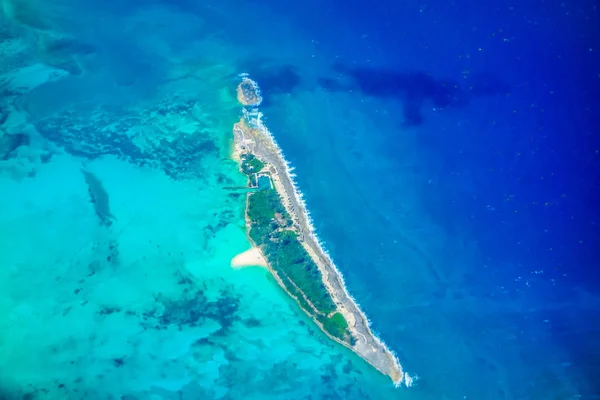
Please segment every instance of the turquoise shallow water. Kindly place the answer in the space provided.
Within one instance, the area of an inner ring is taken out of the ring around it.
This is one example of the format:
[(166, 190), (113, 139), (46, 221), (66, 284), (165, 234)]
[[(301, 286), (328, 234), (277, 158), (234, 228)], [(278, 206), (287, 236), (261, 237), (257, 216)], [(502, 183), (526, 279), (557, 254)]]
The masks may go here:
[[(227, 188), (244, 185), (244, 178), (229, 157), (233, 124), (242, 113), (234, 96), (239, 72), (231, 46), (216, 35), (222, 32), (205, 20), (164, 5), (142, 5), (130, 9), (86, 7), (59, 2), (30, 13), (27, 8), (3, 18), (3, 156), (0, 185), (3, 194), (0, 214), (1, 244), (0, 397), (4, 399), (207, 398), (341, 398), (390, 397), (397, 393), (390, 382), (347, 350), (329, 341), (300, 311), (262, 268), (232, 269), (229, 260), (249, 247), (243, 223), (244, 196)], [(27, 24), (34, 18), (52, 25), (52, 29), (37, 30)], [(177, 19), (182, 25), (180, 31), (163, 25), (164, 18)], [(183, 44), (180, 35), (207, 36), (205, 44), (195, 39)]]
[[(593, 125), (595, 84), (583, 81), (595, 70), (593, 23), (585, 5), (549, 7), (500, 5), (495, 10), (474, 4), (385, 4), (373, 9), (358, 3), (312, 2), (291, 5), (261, 1), (251, 2), (61, 1), (4, 0), (1, 10), (0, 267), (0, 397), (11, 399), (243, 399), (582, 399), (597, 398), (599, 306), (597, 287), (597, 216), (594, 212), (597, 157)], [(406, 371), (419, 378), (411, 389), (398, 388), (347, 350), (330, 342), (292, 303), (262, 268), (231, 269), (230, 258), (250, 247), (244, 233), (243, 196), (229, 188), (245, 184), (230, 156), (232, 125), (241, 115), (234, 91), (241, 72), (247, 72), (263, 88), (263, 117), (294, 169), (318, 233), (344, 275), (350, 291), (371, 318), (374, 329), (397, 354)]]

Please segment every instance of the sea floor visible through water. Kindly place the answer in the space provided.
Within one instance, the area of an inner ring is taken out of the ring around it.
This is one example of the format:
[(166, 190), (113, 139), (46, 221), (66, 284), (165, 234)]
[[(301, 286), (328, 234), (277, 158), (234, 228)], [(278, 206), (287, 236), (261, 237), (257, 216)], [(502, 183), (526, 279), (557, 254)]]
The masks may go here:
[[(553, 342), (544, 321), (554, 308), (536, 301), (522, 282), (498, 273), (485, 272), (488, 265), (471, 230), (441, 224), (422, 194), (449, 196), (446, 168), (425, 143), (432, 135), (404, 124), (407, 111), (393, 98), (344, 89), (354, 61), (381, 64), (388, 54), (370, 47), (368, 32), (353, 32), (351, 15), (342, 16), (335, 32), (308, 29), (313, 15), (307, 6), (292, 15), (269, 2), (150, 2), (2, 1), (0, 83), (2, 89), (0, 169), (0, 396), (8, 399), (151, 398), (178, 399), (499, 399), (570, 398), (593, 391), (562, 346)], [(392, 382), (345, 348), (329, 340), (286, 295), (263, 267), (231, 268), (232, 257), (250, 248), (244, 226), (244, 192), (233, 188), (246, 184), (230, 154), (234, 125), (242, 113), (234, 93), (241, 73), (248, 73), (262, 87), (264, 119), (293, 168), (320, 238), (343, 274), (349, 290), (372, 321), (373, 328), (397, 355), (406, 371), (419, 377), (412, 388), (394, 388)], [(484, 123), (426, 108), (410, 117), (438, 117), (429, 130), (451, 134), (460, 128)], [(471, 107), (508, 107), (499, 94), (477, 99)], [(417, 50), (407, 45), (404, 66), (415, 67)], [(455, 190), (476, 192), (468, 180)], [(542, 288), (542, 277), (530, 275), (528, 280)], [(591, 308), (598, 301), (578, 292)], [(347, 36), (353, 43), (336, 47)]]
[[(235, 255), (249, 248), (244, 225), (244, 194), (230, 188), (246, 184), (230, 154), (233, 123), (242, 112), (234, 97), (239, 71), (235, 61), (217, 63), (218, 53), (205, 54), (205, 50), (219, 48), (221, 55), (231, 50), (223, 44), (192, 41), (184, 47), (170, 28), (149, 39), (146, 25), (160, 26), (165, 15), (186, 21), (186, 29), (202, 21), (166, 6), (133, 8), (120, 18), (122, 32), (116, 32), (90, 9), (73, 8), (90, 26), (66, 26), (62, 32), (37, 32), (15, 20), (1, 21), (13, 36), (15, 65), (3, 65), (4, 76), (21, 76), (19, 91), (3, 99), (8, 116), (3, 126), (9, 136), (24, 131), (28, 139), (10, 151), (2, 162), (0, 219), (1, 247), (0, 392), (4, 398), (87, 399), (114, 397), (133, 398), (305, 398), (309, 396), (340, 398), (390, 398), (398, 394), (390, 381), (349, 351), (330, 341), (296, 306), (263, 268), (234, 269), (230, 264)], [(30, 51), (37, 40), (71, 44), (65, 47), (49, 46), (40, 55)], [(67, 62), (76, 70), (51, 82), (52, 72)], [(61, 61), (39, 69), (41, 78), (27, 73), (27, 67), (48, 60)]]

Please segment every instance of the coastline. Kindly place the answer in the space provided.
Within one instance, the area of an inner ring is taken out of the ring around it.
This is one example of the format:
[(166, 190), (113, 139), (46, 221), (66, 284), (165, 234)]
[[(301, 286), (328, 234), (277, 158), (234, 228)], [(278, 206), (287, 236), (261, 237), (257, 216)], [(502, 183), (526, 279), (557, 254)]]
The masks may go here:
[[(242, 154), (252, 154), (265, 165), (261, 172), (268, 173), (271, 179), (272, 185), (278, 194), (282, 203), (292, 220), (292, 225), (298, 235), (298, 241), (306, 251), (321, 273), (322, 281), (334, 304), (337, 312), (341, 313), (346, 321), (353, 340), (350, 344), (331, 335), (317, 318), (304, 308), (300, 307), (320, 328), (327, 336), (350, 349), (382, 373), (389, 376), (396, 386), (403, 383), (409, 387), (413, 379), (404, 373), (398, 360), (382, 341), (374, 335), (370, 328), (368, 319), (348, 292), (341, 274), (316, 236), (310, 215), (299, 191), (293, 179), (293, 173), (281, 150), (271, 134), (261, 120), (262, 114), (255, 108), (262, 101), (257, 84), (245, 75), (237, 89), (238, 99), (244, 107), (242, 119), (234, 125), (234, 149), (232, 158), (239, 162)], [(299, 299), (288, 290), (265, 256), (267, 267), (285, 291), (300, 304)], [(248, 202), (253, 193), (247, 195), (245, 212), (247, 235), (254, 248), (261, 248), (250, 238), (250, 221), (248, 215)], [(242, 90), (242, 86), (252, 88), (256, 91), (246, 98), (242, 94), (248, 90)], [(303, 296), (313, 308), (307, 298)]]
[(253, 245), (251, 248), (235, 256), (231, 261), (231, 266), (234, 268), (253, 267), (251, 266), (262, 267), (268, 267), (268, 265), (265, 258), (258, 247)]

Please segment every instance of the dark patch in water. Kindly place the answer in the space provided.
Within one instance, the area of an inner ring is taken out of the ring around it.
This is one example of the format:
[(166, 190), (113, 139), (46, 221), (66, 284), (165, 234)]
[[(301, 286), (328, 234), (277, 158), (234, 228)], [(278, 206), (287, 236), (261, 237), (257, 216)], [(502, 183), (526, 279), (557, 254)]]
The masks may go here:
[(103, 316), (112, 315), (110, 314), (121, 312), (121, 309), (118, 307), (102, 306), (98, 312), (98, 314)]
[(248, 318), (243, 320), (244, 325), (251, 328), (260, 326), (261, 324), (260, 320), (259, 320), (255, 318)]
[(105, 226), (111, 226), (114, 219), (110, 211), (109, 202), (109, 197), (100, 180), (92, 173), (84, 169), (80, 170), (83, 174), (88, 187), (88, 192), (95, 211), (100, 220), (101, 224)]
[(189, 286), (193, 285), (193, 281), (189, 275), (178, 270), (175, 274), (178, 280), (178, 282), (177, 280), (178, 285)]
[(97, 50), (92, 44), (86, 43), (80, 41), (74, 38), (67, 38), (63, 37), (50, 41), (48, 41), (45, 46), (45, 50), (52, 53), (57, 54), (65, 54), (70, 55), (75, 54), (84, 55), (88, 55), (96, 52)]
[(4, 124), (8, 118), (9, 113), (5, 106), (4, 106), (0, 104), (0, 125)]
[(113, 365), (118, 368), (124, 366), (125, 362), (125, 356), (117, 358), (115, 358), (113, 360)]
[(221, 296), (215, 301), (209, 301), (204, 293), (200, 290), (194, 291), (185, 291), (182, 297), (177, 299), (169, 299), (161, 295), (156, 295), (156, 301), (163, 306), (143, 313), (144, 320), (143, 324), (158, 329), (165, 329), (169, 326), (176, 326), (180, 328), (200, 326), (208, 319), (216, 320), (222, 328), (213, 335), (225, 335), (232, 324), (239, 319), (237, 312), (239, 308), (239, 299), (232, 296), (224, 290), (221, 291)]
[(322, 77), (318, 79), (318, 84), (324, 89), (331, 91), (343, 91), (358, 90), (368, 96), (383, 98), (395, 98), (401, 102), (405, 126), (417, 126), (422, 124), (424, 120), (421, 109), (427, 102), (437, 108), (461, 108), (468, 104), (474, 98), (478, 97), (509, 93), (510, 89), (509, 85), (493, 76), (482, 74), (471, 76), (468, 89), (461, 87), (457, 81), (452, 80), (436, 79), (424, 71), (410, 72), (382, 68), (358, 67), (336, 64), (333, 68), (338, 74), (337, 79)]
[[(288, 94), (293, 93), (302, 82), (302, 80), (295, 67), (288, 64), (276, 64), (264, 59), (253, 59), (244, 64), (244, 70), (247, 71), (252, 79), (259, 83), (262, 91), (267, 94), (277, 95), (282, 94)], [(263, 105), (266, 100), (264, 98)]]
[[(203, 178), (204, 172), (202, 160), (205, 155), (218, 154), (218, 148), (214, 141), (200, 135), (193, 135), (183, 132), (179, 134), (170, 130), (165, 131), (155, 114), (177, 114), (183, 116), (190, 114), (196, 103), (192, 101), (181, 101), (161, 104), (151, 109), (130, 111), (115, 107), (111, 108), (101, 107), (92, 109), (70, 110), (36, 122), (36, 128), (46, 138), (62, 146), (72, 155), (92, 159), (105, 155), (112, 155), (139, 166), (149, 166), (163, 169), (167, 175), (175, 179), (188, 178)], [(137, 145), (136, 138), (141, 136), (152, 139), (144, 139), (142, 145)]]
[(14, 157), (13, 152), (17, 149), (22, 146), (28, 146), (30, 143), (30, 139), (28, 135), (23, 134), (19, 133), (20, 134), (7, 134), (0, 136), (0, 159), (5, 160)]

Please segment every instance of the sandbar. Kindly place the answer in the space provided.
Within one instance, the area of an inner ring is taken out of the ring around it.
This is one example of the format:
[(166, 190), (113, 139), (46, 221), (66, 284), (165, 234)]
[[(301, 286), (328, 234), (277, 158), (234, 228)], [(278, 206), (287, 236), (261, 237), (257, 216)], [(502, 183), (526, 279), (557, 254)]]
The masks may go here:
[(267, 262), (265, 258), (257, 247), (252, 247), (252, 248), (241, 253), (235, 256), (231, 261), (231, 266), (235, 268), (254, 266), (267, 267)]

